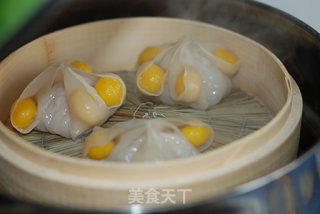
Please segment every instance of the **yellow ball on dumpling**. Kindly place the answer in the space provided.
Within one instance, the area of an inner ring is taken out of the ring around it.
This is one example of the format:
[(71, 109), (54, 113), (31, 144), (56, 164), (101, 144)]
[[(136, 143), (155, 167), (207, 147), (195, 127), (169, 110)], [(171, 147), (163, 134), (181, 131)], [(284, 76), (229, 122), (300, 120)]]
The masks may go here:
[(184, 84), (185, 80), (184, 75), (185, 75), (185, 71), (184, 71), (180, 73), (177, 79), (175, 88), (178, 95), (182, 94), (185, 90), (185, 82)]
[(181, 131), (183, 134), (191, 144), (197, 147), (202, 145), (207, 142), (207, 140), (211, 137), (212, 133), (211, 129), (207, 126), (198, 126), (186, 125), (181, 128)]
[(229, 63), (234, 64), (239, 61), (238, 55), (237, 57), (234, 53), (233, 53), (227, 50), (222, 48), (219, 48), (214, 51), (214, 55), (218, 57), (224, 61), (228, 62)]
[(150, 93), (154, 93), (158, 92), (161, 88), (162, 87), (162, 83), (164, 76), (165, 72), (157, 65), (155, 64), (151, 64), (141, 75), (139, 79), (139, 87), (146, 91)]
[(113, 106), (121, 104), (121, 102), (123, 98), (123, 91), (125, 90), (122, 82), (119, 80), (115, 78), (109, 77), (101, 77), (96, 83), (94, 87), (96, 90), (98, 94), (104, 101), (108, 106)]
[(76, 118), (80, 121), (88, 126), (92, 126), (96, 125), (103, 119), (103, 115), (100, 115), (94, 102), (94, 101), (93, 97), (82, 88), (78, 88), (73, 91), (70, 94), (68, 99), (69, 109), (72, 116)]
[(25, 98), (21, 100), (15, 106), (15, 102), (13, 105), (14, 109), (12, 109), (11, 121), (14, 126), (18, 128), (24, 128), (28, 126), (34, 119), (36, 117), (37, 109), (37, 104), (35, 100), (29, 97), (30, 98)]
[[(180, 96), (180, 101), (187, 102), (185, 103), (190, 103), (196, 101), (199, 97), (203, 89), (202, 77), (196, 69), (192, 67), (188, 67), (181, 72), (180, 73), (177, 78), (175, 86), (176, 93)], [(182, 95), (183, 93), (183, 97), (181, 97)]]
[(84, 62), (76, 60), (75, 60), (70, 64), (80, 69), (81, 70), (86, 71), (91, 73), (95, 73), (95, 72), (91, 67), (90, 65)]
[(158, 55), (162, 50), (160, 48), (156, 47), (148, 47), (144, 49), (139, 56), (138, 61), (139, 65), (140, 65), (152, 59)]
[(88, 154), (87, 154), (90, 158), (99, 160), (105, 158), (110, 155), (115, 145), (115, 143), (113, 140), (104, 145), (94, 146), (90, 147), (89, 151), (88, 149)]

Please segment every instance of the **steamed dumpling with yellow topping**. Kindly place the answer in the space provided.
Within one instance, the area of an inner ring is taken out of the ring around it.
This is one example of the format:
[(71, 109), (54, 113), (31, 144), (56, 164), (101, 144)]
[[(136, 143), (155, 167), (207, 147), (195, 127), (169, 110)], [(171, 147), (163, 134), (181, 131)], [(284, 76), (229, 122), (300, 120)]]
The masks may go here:
[(87, 63), (79, 61), (74, 61), (69, 63), (54, 64), (50, 66), (36, 77), (24, 90), (18, 99), (12, 104), (10, 117), (11, 123), (15, 129), (24, 134), (28, 133), (34, 129), (55, 134), (74, 139), (88, 131), (93, 127), (106, 121), (124, 101), (126, 94), (126, 87), (121, 78), (117, 75), (112, 73), (98, 74)]
[(84, 156), (97, 160), (128, 162), (157, 162), (194, 156), (207, 149), (212, 143), (214, 139), (214, 132), (210, 126), (198, 120), (182, 121), (184, 120), (156, 118), (158, 119), (135, 119), (117, 124), (109, 128), (104, 128), (96, 127), (90, 135), (86, 138), (84, 150)]
[(172, 105), (180, 104), (190, 106), (199, 109), (206, 109), (211, 106), (217, 104), (224, 96), (230, 92), (231, 88), (231, 82), (230, 78), (237, 72), (240, 66), (240, 59), (233, 53), (227, 49), (217, 48), (210, 50), (206, 45), (187, 37), (182, 37), (177, 43), (155, 47), (149, 47), (144, 49), (141, 53), (138, 59), (139, 67), (136, 76), (136, 82), (138, 90), (144, 95), (156, 97), (165, 104)]

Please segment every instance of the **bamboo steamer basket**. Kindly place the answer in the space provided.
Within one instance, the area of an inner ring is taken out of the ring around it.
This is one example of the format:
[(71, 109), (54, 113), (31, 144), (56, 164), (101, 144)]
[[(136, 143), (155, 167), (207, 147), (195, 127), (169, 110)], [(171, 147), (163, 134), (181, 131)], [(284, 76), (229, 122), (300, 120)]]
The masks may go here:
[[(1, 107), (0, 118), (3, 123), (0, 123), (0, 186), (7, 192), (23, 199), (59, 206), (93, 209), (116, 209), (128, 205), (128, 190), (133, 187), (139, 187), (145, 190), (152, 188), (159, 190), (166, 188), (177, 189), (192, 189), (192, 197), (187, 202), (195, 202), (225, 192), (238, 185), (268, 173), (292, 161), (296, 156), (298, 144), (302, 111), (302, 100), (300, 92), (295, 82), (288, 73), (282, 63), (269, 51), (261, 45), (243, 36), (215, 26), (198, 22), (165, 18), (129, 18), (103, 21), (80, 25), (46, 35), (33, 41), (14, 52), (0, 64), (0, 103)], [(72, 158), (48, 152), (25, 141), (16, 135), (3, 124), (9, 117), (10, 106), (29, 82), (50, 64), (63, 61), (67, 58), (83, 60), (89, 62), (98, 70), (103, 71), (132, 70), (136, 69), (137, 57), (146, 46), (159, 45), (176, 41), (183, 35), (188, 35), (199, 41), (219, 44), (223, 47), (231, 47), (242, 61), (241, 69), (233, 79), (233, 84), (250, 94), (255, 96), (271, 110), (275, 116), (267, 125), (245, 137), (218, 149), (190, 158), (159, 163), (114, 163)], [(183, 199), (176, 198), (179, 204)]]

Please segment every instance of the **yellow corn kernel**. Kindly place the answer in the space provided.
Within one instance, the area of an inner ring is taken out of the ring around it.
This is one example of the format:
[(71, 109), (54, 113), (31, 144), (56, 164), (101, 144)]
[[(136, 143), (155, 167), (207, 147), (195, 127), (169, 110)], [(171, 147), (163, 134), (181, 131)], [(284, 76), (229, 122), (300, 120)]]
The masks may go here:
[(81, 70), (86, 71), (91, 73), (95, 73), (95, 72), (91, 67), (90, 65), (84, 62), (76, 60), (75, 60), (70, 64), (80, 69)]
[(140, 65), (152, 59), (158, 55), (162, 50), (160, 48), (156, 47), (148, 47), (144, 49), (139, 56), (138, 61), (139, 65)]
[(155, 93), (161, 89), (162, 84), (162, 80), (165, 73), (164, 72), (158, 65), (154, 64), (153, 64), (150, 66), (141, 74), (139, 82), (140, 87), (146, 91), (150, 92), (151, 93)]
[(202, 145), (209, 139), (212, 134), (212, 132), (210, 128), (206, 126), (198, 126), (184, 125), (186, 126), (182, 127), (181, 131), (183, 134), (191, 144), (197, 147)]
[(222, 48), (219, 48), (214, 51), (214, 55), (227, 62), (232, 64), (236, 63), (239, 59), (238, 56), (237, 56), (233, 53), (227, 50)]
[(121, 81), (115, 78), (107, 77), (101, 77), (97, 82), (95, 85), (95, 88), (99, 96), (103, 99), (106, 104), (106, 105), (111, 106), (118, 105), (120, 104), (122, 100), (124, 87)]
[(185, 81), (184, 77), (185, 73), (185, 69), (184, 71), (180, 73), (177, 79), (175, 87), (176, 91), (178, 95), (182, 94), (185, 90), (185, 86), (184, 81)]
[[(37, 109), (37, 104), (35, 100), (29, 97), (30, 98), (25, 98), (21, 100), (20, 101), (15, 107), (15, 108), (12, 113), (11, 117), (11, 121), (15, 127), (16, 126), (18, 128), (24, 128), (28, 126), (34, 119), (36, 117)], [(13, 106), (14, 106), (16, 102), (12, 105)]]
[(110, 155), (115, 145), (115, 143), (113, 140), (104, 145), (97, 146), (93, 146), (88, 150), (88, 154), (87, 154), (90, 158), (99, 160), (105, 158)]

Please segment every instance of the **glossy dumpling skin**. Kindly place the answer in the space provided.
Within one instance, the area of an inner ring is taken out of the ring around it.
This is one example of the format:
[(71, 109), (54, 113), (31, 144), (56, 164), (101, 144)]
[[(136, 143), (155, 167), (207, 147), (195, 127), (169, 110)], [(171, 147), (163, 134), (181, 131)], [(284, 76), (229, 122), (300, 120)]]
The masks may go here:
[(206, 149), (212, 144), (214, 137), (214, 133), (210, 126), (200, 121), (190, 120), (192, 121), (185, 121), (173, 119), (159, 119), (135, 119), (117, 124), (109, 128), (102, 128), (98, 127), (94, 129), (92, 133), (87, 137), (84, 149), (84, 155), (94, 159), (110, 161), (129, 162), (156, 162), (176, 159), (189, 157), (197, 155)]
[[(13, 126), (16, 130), (24, 134), (28, 133), (34, 129), (55, 134), (74, 139), (89, 131), (95, 126), (105, 122), (116, 110), (124, 101), (126, 94), (126, 88), (124, 83), (118, 75), (111, 73), (99, 74), (86, 71), (80, 69), (67, 63), (60, 63), (51, 65), (30, 82), (16, 101), (12, 106), (10, 118)], [(118, 89), (109, 90), (115, 88), (114, 85), (102, 85), (102, 89), (97, 87), (98, 82), (106, 80), (110, 79), (118, 84)], [(117, 100), (117, 103), (110, 105), (105, 101), (106, 97), (111, 100)], [(102, 90), (109, 91), (105, 97), (100, 95)], [(24, 101), (29, 101), (30, 104), (26, 105)]]
[(169, 105), (184, 105), (199, 109), (205, 109), (216, 104), (231, 91), (232, 84), (231, 81), (232, 76), (237, 72), (240, 66), (240, 60), (236, 55), (225, 49), (217, 48), (213, 45), (209, 45), (198, 42), (189, 37), (183, 37), (175, 43), (156, 47), (148, 47), (139, 55), (139, 67), (137, 71), (136, 80), (137, 87), (142, 94), (158, 98), (162, 102)]

